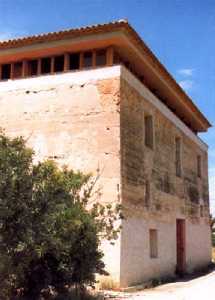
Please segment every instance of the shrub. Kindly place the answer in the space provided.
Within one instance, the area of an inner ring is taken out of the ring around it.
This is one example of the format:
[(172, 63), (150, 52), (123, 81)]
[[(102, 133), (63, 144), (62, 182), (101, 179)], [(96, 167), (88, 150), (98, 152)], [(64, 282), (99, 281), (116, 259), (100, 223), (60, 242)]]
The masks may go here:
[(89, 174), (85, 174), (71, 170), (66, 167), (61, 169), (52, 161), (45, 161), (33, 166), (33, 151), (26, 147), (23, 137), (10, 139), (1, 132), (0, 139), (0, 299), (15, 299), (17, 294), (22, 295), (23, 299), (39, 299), (42, 290), (50, 288), (59, 292), (73, 285), (93, 285), (95, 281), (95, 273), (106, 274), (102, 260), (103, 254), (99, 248), (100, 240), (105, 237), (110, 240), (117, 238), (119, 228), (114, 228), (114, 223), (120, 216), (120, 207), (95, 203), (91, 205), (91, 209), (87, 209), (95, 183)]

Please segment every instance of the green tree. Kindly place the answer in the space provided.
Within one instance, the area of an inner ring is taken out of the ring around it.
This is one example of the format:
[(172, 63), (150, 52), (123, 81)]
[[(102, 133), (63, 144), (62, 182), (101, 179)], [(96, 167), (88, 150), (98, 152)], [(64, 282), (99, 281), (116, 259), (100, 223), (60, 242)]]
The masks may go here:
[(33, 151), (26, 147), (24, 139), (20, 137), (11, 139), (1, 133), (0, 138), (0, 300), (13, 299), (18, 291), (26, 299), (38, 299), (42, 290), (51, 287), (57, 291), (63, 290), (66, 286), (91, 284), (95, 283), (95, 273), (106, 274), (104, 264), (102, 260), (103, 254), (99, 247), (102, 238), (106, 238), (111, 241), (117, 238), (120, 229), (115, 227), (115, 222), (120, 216), (120, 206), (102, 205), (96, 202), (90, 203), (96, 180), (92, 179), (91, 175), (70, 170), (66, 167), (60, 168), (52, 161), (46, 161), (33, 165)]

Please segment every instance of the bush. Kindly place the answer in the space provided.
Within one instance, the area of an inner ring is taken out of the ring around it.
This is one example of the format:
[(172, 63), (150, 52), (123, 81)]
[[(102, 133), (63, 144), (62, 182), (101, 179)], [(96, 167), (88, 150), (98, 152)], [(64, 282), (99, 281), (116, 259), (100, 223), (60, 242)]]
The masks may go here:
[(93, 285), (95, 281), (95, 273), (106, 274), (102, 260), (103, 254), (99, 248), (100, 241), (104, 237), (110, 240), (117, 238), (119, 228), (114, 228), (114, 222), (120, 215), (120, 207), (105, 206), (95, 203), (87, 210), (89, 200), (95, 183), (89, 174), (85, 174), (71, 170), (66, 167), (60, 170), (54, 161), (45, 161), (33, 166), (33, 151), (26, 146), (23, 138), (10, 139), (2, 133), (0, 137), (0, 299), (15, 299), (19, 294), (25, 299), (39, 299), (42, 290), (51, 288), (56, 292), (61, 292), (73, 285)]

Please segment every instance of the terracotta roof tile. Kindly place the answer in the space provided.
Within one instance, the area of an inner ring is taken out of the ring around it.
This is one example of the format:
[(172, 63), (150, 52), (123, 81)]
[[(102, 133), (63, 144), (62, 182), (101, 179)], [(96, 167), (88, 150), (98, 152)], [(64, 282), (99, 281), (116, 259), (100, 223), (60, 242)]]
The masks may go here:
[(51, 41), (56, 40), (60, 38), (68, 38), (76, 36), (82, 34), (92, 33), (96, 33), (102, 31), (107, 31), (112, 30), (119, 27), (130, 27), (127, 20), (123, 19), (120, 20), (108, 23), (101, 24), (97, 24), (89, 26), (63, 30), (54, 32), (44, 33), (25, 37), (21, 37), (13, 39), (6, 40), (4, 41), (0, 41), (0, 49), (4, 49), (18, 47), (27, 45), (39, 42), (47, 41), (47, 40)]

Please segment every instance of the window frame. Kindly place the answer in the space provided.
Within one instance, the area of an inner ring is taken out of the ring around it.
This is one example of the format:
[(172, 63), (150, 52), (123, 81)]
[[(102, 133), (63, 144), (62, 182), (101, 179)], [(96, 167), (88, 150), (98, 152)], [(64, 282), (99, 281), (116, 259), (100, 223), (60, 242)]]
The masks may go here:
[[(40, 75), (45, 76), (43, 75), (48, 75), (52, 74), (52, 56), (45, 56), (47, 57), (42, 57), (40, 61), (41, 61), (41, 64)], [(47, 71), (46, 69), (47, 67)]]
[(144, 202), (144, 206), (148, 208), (150, 207), (151, 193), (151, 183), (149, 179), (146, 179), (145, 182), (145, 189)]
[(198, 178), (200, 178), (201, 180), (202, 176), (202, 156), (201, 155), (197, 155), (197, 174)]
[[(96, 49), (95, 52), (95, 66), (98, 67), (103, 67), (107, 66), (107, 48), (103, 48), (99, 49)], [(104, 51), (105, 63), (103, 64), (104, 63), (100, 64), (102, 63), (99, 64), (97, 59), (100, 57), (98, 56), (99, 52), (100, 52)]]
[[(182, 159), (182, 146), (183, 148), (182, 140), (181, 136), (176, 136), (175, 139), (175, 145), (174, 143), (175, 147), (175, 173), (178, 178), (182, 178), (183, 171), (182, 164), (183, 166)], [(177, 144), (178, 140), (180, 142), (179, 145), (179, 149), (177, 153)], [(180, 156), (177, 156), (177, 154), (178, 152), (179, 153), (178, 155)]]
[[(154, 118), (152, 114), (148, 113), (144, 114), (144, 145), (148, 148), (152, 150), (154, 150), (155, 144), (155, 140), (154, 123)], [(147, 122), (149, 121), (146, 120), (150, 120), (151, 124)], [(150, 132), (147, 131), (149, 130)]]
[(149, 231), (149, 250), (150, 258), (153, 259), (157, 259), (158, 257), (158, 230), (155, 228), (150, 228)]
[[(12, 63), (3, 63), (5, 64), (1, 64), (1, 78), (0, 80), (3, 81), (11, 80), (12, 74)], [(3, 68), (7, 68), (8, 67), (8, 75), (10, 76), (5, 76), (4, 78), (3, 74), (4, 76), (7, 72), (3, 70), (5, 69)]]

